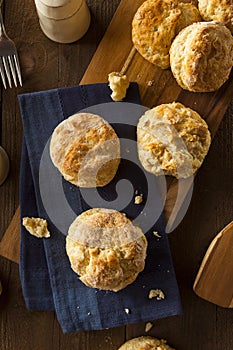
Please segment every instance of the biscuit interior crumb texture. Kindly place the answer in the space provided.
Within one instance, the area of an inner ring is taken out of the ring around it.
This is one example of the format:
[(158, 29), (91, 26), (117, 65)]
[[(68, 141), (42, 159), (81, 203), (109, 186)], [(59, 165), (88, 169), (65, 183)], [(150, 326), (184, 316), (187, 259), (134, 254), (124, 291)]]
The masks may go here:
[(147, 336), (140, 336), (142, 337), (134, 338), (132, 339), (123, 344), (118, 350), (175, 350), (167, 344), (167, 341), (162, 339), (160, 340), (153, 337)]
[(124, 75), (118, 72), (111, 72), (108, 76), (109, 85), (111, 90), (112, 90), (111, 98), (115, 101), (121, 101), (126, 95), (127, 90), (129, 86), (129, 81), (126, 75)]
[(150, 289), (149, 295), (149, 299), (156, 298), (158, 300), (165, 299), (165, 296), (162, 290), (160, 289), (152, 289), (151, 291)]
[(144, 58), (163, 69), (170, 67), (169, 52), (171, 44), (174, 38), (178, 33), (181, 30), (192, 23), (199, 21), (201, 18), (198, 9), (192, 4), (179, 3), (179, 0), (147, 0), (139, 7), (133, 19), (132, 26), (132, 40), (135, 47)]
[(149, 172), (155, 175), (171, 175), (177, 178), (186, 178), (195, 173), (202, 163), (209, 149), (211, 139), (207, 124), (198, 113), (191, 109), (186, 107), (180, 103), (174, 102), (173, 103), (160, 105), (146, 112), (139, 120), (137, 127), (137, 141), (139, 158), (144, 168)]
[(224, 23), (231, 31), (233, 34), (233, 4), (232, 0), (198, 0), (198, 6), (200, 13), (202, 17), (205, 21), (212, 21), (212, 20)]
[(46, 238), (50, 237), (50, 233), (47, 227), (47, 222), (45, 219), (37, 218), (33, 218), (25, 217), (22, 219), (22, 223), (23, 225), (31, 235), (32, 235), (39, 238)]
[(219, 89), (227, 80), (231, 71), (233, 63), (233, 39), (230, 30), (223, 24), (212, 21), (213, 22), (203, 22), (195, 23), (185, 28), (177, 35), (172, 44), (170, 50), (170, 62), (172, 72), (178, 84), (185, 90), (196, 92), (210, 92)]
[(80, 280), (89, 287), (105, 290), (117, 291), (132, 283), (144, 268), (146, 255), (147, 241), (140, 228), (133, 225), (131, 221), (123, 214), (114, 210), (99, 208), (95, 208), (87, 211), (78, 216), (75, 221), (71, 224), (66, 240), (66, 250), (71, 263), (71, 268), (80, 276)]

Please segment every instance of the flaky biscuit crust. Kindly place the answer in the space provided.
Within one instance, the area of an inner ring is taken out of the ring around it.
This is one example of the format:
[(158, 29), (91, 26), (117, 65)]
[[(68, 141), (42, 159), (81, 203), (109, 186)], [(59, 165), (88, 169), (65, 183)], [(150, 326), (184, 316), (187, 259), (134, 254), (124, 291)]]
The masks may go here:
[(225, 83), (229, 76), (233, 63), (233, 39), (231, 33), (223, 24), (215, 22), (198, 22), (200, 23), (195, 23), (183, 29), (174, 40), (171, 46), (170, 55), (171, 70), (178, 84), (184, 89), (195, 92), (209, 92), (217, 90), (219, 88)]
[(142, 337), (134, 338), (132, 339), (123, 344), (118, 350), (175, 350), (168, 345), (165, 340), (161, 340), (148, 336), (140, 336)]
[(179, 31), (189, 24), (200, 20), (200, 15), (198, 10), (193, 4), (179, 4), (179, 0), (147, 0), (138, 9), (133, 19), (132, 26), (132, 40), (135, 47), (144, 58), (163, 69), (170, 67), (169, 51), (172, 41)]
[(120, 160), (120, 142), (113, 128), (101, 117), (90, 113), (78, 113), (61, 122), (55, 129), (52, 135), (50, 145), (50, 155), (54, 164), (59, 170), (66, 180), (80, 187), (93, 187), (104, 186), (112, 180), (116, 173)]
[(191, 109), (186, 107), (180, 103), (174, 102), (173, 103), (160, 105), (146, 112), (140, 119), (137, 128), (138, 150), (139, 158), (143, 166), (147, 171), (156, 175), (171, 175), (177, 178), (186, 178), (195, 173), (202, 163), (209, 149), (211, 139), (207, 124), (200, 116), (199, 114)]
[(231, 31), (233, 34), (233, 1), (231, 0), (198, 0), (198, 6), (200, 13), (202, 17), (205, 21), (213, 21), (223, 22)]
[(147, 241), (144, 235), (140, 229), (132, 224), (130, 220), (123, 214), (114, 210), (99, 208), (94, 208), (83, 213), (71, 224), (66, 240), (66, 250), (71, 264), (71, 268), (80, 276), (80, 280), (87, 286), (104, 290), (118, 291), (124, 288), (135, 280), (139, 273), (144, 269), (147, 245)]

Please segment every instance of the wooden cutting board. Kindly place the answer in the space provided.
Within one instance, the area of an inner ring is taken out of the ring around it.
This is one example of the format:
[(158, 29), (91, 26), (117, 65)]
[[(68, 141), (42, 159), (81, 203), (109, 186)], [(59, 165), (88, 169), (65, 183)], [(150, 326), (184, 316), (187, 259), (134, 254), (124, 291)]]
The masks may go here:
[(200, 297), (219, 306), (227, 308), (233, 308), (233, 286), (232, 282), (233, 278), (233, 220), (217, 235), (211, 243), (205, 255), (194, 283), (193, 289), (196, 294)]
[[(230, 78), (221, 89), (213, 93), (192, 93), (182, 90), (177, 84), (170, 70), (162, 70), (147, 61), (136, 52), (133, 56), (127, 70), (127, 75), (131, 81), (136, 81), (139, 85), (142, 103), (149, 108), (158, 104), (178, 101), (195, 110), (206, 120), (209, 126), (212, 136), (214, 136), (231, 100), (233, 95), (233, 79)], [(134, 15), (137, 9), (145, 0), (122, 0), (107, 30), (80, 83), (83, 84), (106, 82), (108, 75), (111, 71), (120, 71), (124, 65), (132, 49), (131, 32), (131, 23)], [(19, 208), (15, 214), (0, 244), (0, 254), (15, 262), (19, 262)], [(175, 221), (186, 196), (189, 191), (190, 185), (189, 181), (184, 181), (181, 196), (182, 200), (176, 203), (178, 185), (176, 179), (168, 179), (168, 189), (167, 198), (164, 210), (167, 219), (171, 228)]]

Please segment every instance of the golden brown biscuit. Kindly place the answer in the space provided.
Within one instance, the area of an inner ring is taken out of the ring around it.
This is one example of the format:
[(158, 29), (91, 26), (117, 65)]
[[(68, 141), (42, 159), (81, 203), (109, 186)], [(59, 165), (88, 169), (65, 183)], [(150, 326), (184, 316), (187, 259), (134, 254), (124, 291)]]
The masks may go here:
[(134, 338), (128, 341), (121, 346), (118, 350), (176, 350), (172, 348), (167, 344), (166, 340), (161, 339), (161, 340), (148, 336), (142, 336), (140, 337)]
[(180, 103), (174, 102), (173, 103), (160, 105), (146, 112), (139, 120), (137, 128), (138, 152), (140, 160), (143, 166), (147, 171), (156, 175), (171, 175), (177, 178), (186, 178), (192, 175), (201, 165), (209, 149), (211, 139), (207, 124), (198, 113), (191, 109), (186, 107)]
[(170, 49), (170, 60), (172, 72), (178, 84), (184, 89), (196, 92), (207, 92), (214, 91), (221, 87), (228, 78), (233, 64), (233, 39), (230, 31), (222, 24), (215, 22), (198, 22), (200, 23), (195, 23), (183, 29), (174, 40)]
[(86, 285), (90, 287), (105, 290), (119, 291), (134, 281), (138, 275), (144, 268), (146, 255), (147, 243), (145, 236), (139, 227), (134, 226), (130, 220), (123, 214), (114, 210), (99, 208), (95, 208), (87, 211), (78, 216), (71, 225), (66, 240), (66, 250), (71, 264), (71, 268), (80, 276), (80, 280)]
[(200, 15), (198, 9), (192, 4), (180, 4), (178, 0), (147, 0), (138, 9), (133, 19), (132, 26), (132, 40), (135, 47), (142, 56), (149, 61), (163, 69), (170, 67), (169, 54), (169, 49), (174, 38), (181, 29), (192, 23), (200, 20)]
[(89, 187), (104, 186), (112, 180), (116, 173), (120, 160), (120, 142), (113, 128), (100, 116), (88, 113), (78, 113), (61, 122), (55, 129), (51, 137), (50, 150), (50, 155), (54, 164), (59, 170), (66, 180), (80, 187)]
[(213, 21), (223, 22), (231, 31), (233, 34), (233, 4), (232, 0), (198, 0), (198, 6), (200, 13), (202, 17), (205, 21), (210, 21), (215, 20)]

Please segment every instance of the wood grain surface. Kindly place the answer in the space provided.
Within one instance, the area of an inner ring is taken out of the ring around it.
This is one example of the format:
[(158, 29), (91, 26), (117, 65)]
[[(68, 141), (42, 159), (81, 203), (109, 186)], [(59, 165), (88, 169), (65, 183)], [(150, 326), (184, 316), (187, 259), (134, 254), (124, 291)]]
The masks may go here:
[(193, 289), (197, 295), (217, 305), (228, 308), (233, 308), (233, 286), (232, 282), (233, 270), (233, 221), (225, 227), (218, 234), (211, 243), (205, 255), (194, 283)]
[[(232, 97), (232, 79), (221, 89), (215, 93), (207, 94), (193, 94), (184, 92), (178, 87), (169, 70), (161, 72), (149, 64), (150, 68), (145, 75), (145, 62), (139, 55), (129, 68), (128, 73), (131, 79), (135, 80), (135, 73), (140, 87), (143, 103), (149, 107), (160, 103), (178, 99), (203, 114), (211, 127), (212, 134), (217, 132), (208, 155), (196, 178), (192, 200), (187, 213), (182, 222), (169, 237), (176, 272), (180, 289), (183, 308), (183, 315), (152, 322), (154, 326), (148, 334), (167, 339), (178, 350), (194, 349), (217, 350), (231, 350), (233, 346), (233, 337), (232, 333), (233, 311), (220, 308), (197, 297), (192, 290), (192, 285), (205, 252), (210, 242), (223, 226), (232, 220), (232, 181), (233, 167), (232, 162), (233, 140), (232, 134), (233, 108), (231, 103), (226, 114), (227, 107)], [(4, 0), (4, 17), (8, 33), (16, 43), (20, 56), (23, 79), (23, 89), (2, 90), (0, 99), (2, 116), (1, 121), (1, 144), (9, 154), (11, 162), (11, 170), (8, 179), (0, 189), (1, 214), (0, 219), (0, 236), (4, 235), (18, 206), (19, 200), (19, 172), (22, 129), (17, 97), (18, 93), (43, 90), (66, 86), (77, 85), (84, 74), (82, 82), (106, 81), (111, 62), (112, 71), (120, 69), (131, 48), (131, 44), (127, 41), (123, 56), (112, 55), (112, 48), (119, 39), (123, 26), (118, 26), (117, 31), (108, 32), (109, 51), (107, 56), (101, 58), (100, 49), (95, 53), (96, 66), (91, 65), (86, 70), (97, 47), (120, 1), (91, 0), (87, 1), (92, 13), (92, 22), (90, 30), (84, 38), (77, 43), (66, 45), (56, 44), (46, 38), (40, 30), (33, 0)], [(116, 350), (126, 339), (145, 334), (145, 323), (101, 331), (84, 332), (68, 335), (62, 334), (54, 312), (30, 312), (25, 309), (19, 277), (18, 265), (0, 257), (0, 276), (3, 286), (3, 293), (0, 299), (0, 348), (6, 350), (36, 349), (45, 350), (75, 349), (82, 350), (98, 349), (109, 350)], [(126, 9), (120, 11), (122, 23), (129, 23), (132, 9), (143, 1), (129, 1)], [(153, 81), (153, 85), (149, 88), (144, 89), (147, 81)], [(163, 94), (165, 86), (167, 93)], [(124, 36), (131, 34), (127, 31)]]

